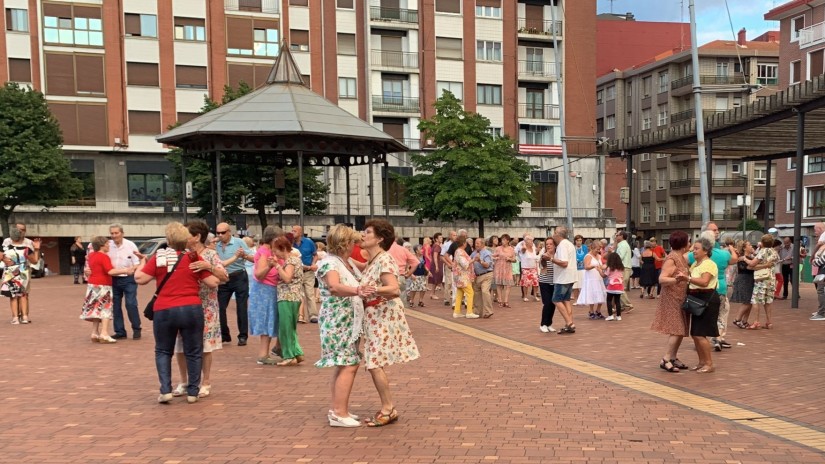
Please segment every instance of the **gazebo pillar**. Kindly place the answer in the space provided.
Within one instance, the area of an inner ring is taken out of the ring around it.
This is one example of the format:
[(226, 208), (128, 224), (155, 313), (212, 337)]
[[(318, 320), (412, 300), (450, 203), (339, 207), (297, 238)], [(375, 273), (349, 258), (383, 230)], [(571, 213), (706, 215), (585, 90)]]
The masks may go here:
[(299, 195), (298, 199), (299, 203), (299, 224), (303, 230), (304, 224), (304, 201), (303, 178), (303, 152), (298, 150), (297, 154), (298, 160), (298, 173)]
[(368, 157), (368, 165), (369, 173), (368, 171), (369, 181), (369, 187), (370, 209), (370, 218), (374, 218), (374, 196), (373, 173), (373, 156), (371, 153)]
[(220, 160), (221, 154), (218, 150), (215, 153), (215, 164), (216, 200), (216, 208), (215, 210), (216, 224), (223, 222), (222, 213), (222, 201), (221, 172), (221, 167)]
[(772, 161), (769, 157), (766, 164), (766, 177), (767, 179), (765, 189), (765, 197), (763, 203), (763, 232), (766, 233), (770, 227), (769, 221), (770, 217), (769, 207), (769, 203), (771, 196), (771, 182), (770, 182), (772, 174)]
[[(217, 219), (217, 203), (215, 178), (216, 178), (215, 160), (214, 156), (209, 160), (210, 164), (211, 177), (210, 181), (211, 211), (213, 219)], [(217, 226), (217, 220), (215, 224), (211, 224), (211, 226)]]
[(383, 170), (384, 170), (382, 178), (383, 182), (383, 196), (385, 207), (385, 216), (388, 221), (390, 215), (389, 196), (389, 176), (390, 174), (388, 168), (388, 161), (384, 161), (383, 166)]
[(345, 173), (345, 178), (346, 200), (346, 223), (348, 224), (352, 223), (351, 214), (350, 186), (350, 179), (349, 164), (344, 165)]
[(181, 192), (181, 207), (182, 219), (184, 224), (188, 222), (188, 214), (186, 188), (186, 154), (185, 149), (181, 155), (181, 186), (180, 184)]
[[(794, 228), (792, 272), (792, 280), (793, 284), (791, 306), (792, 309), (799, 309), (799, 289), (798, 285), (801, 281), (799, 273), (800, 269), (800, 260), (801, 232), (803, 191), (804, 158), (805, 146), (805, 111), (799, 111), (797, 115), (797, 143), (796, 152), (795, 193)], [(768, 177), (766, 182), (770, 187), (770, 178)], [(768, 203), (766, 203), (764, 208), (768, 211)], [(815, 236), (815, 240), (820, 239)]]

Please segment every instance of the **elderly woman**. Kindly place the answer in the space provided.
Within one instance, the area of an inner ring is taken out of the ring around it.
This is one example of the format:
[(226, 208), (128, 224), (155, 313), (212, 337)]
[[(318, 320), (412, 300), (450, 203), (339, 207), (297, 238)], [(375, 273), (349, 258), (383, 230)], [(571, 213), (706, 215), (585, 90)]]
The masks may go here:
[(510, 238), (508, 234), (503, 234), (500, 238), (500, 244), (495, 248), (493, 253), (494, 265), (494, 283), (497, 289), (499, 306), (510, 308), (509, 299), (511, 288), (514, 284), (512, 268), (512, 263), (516, 262), (515, 252), (510, 243)]
[(327, 232), (327, 257), (318, 262), (316, 274), (320, 284), (321, 305), (319, 313), (319, 325), (321, 344), (321, 359), (315, 363), (315, 367), (334, 367), (331, 383), (332, 389), (331, 408), (328, 412), (329, 425), (335, 427), (357, 427), (361, 425), (357, 416), (349, 414), (349, 399), (361, 357), (358, 348), (358, 343), (363, 329), (364, 305), (360, 295), (370, 298), (374, 296), (374, 288), (360, 285), (358, 279), (361, 275), (350, 263), (349, 257), (352, 255), (355, 243), (361, 239), (360, 234), (343, 224), (337, 224)]
[(188, 383), (187, 388), (187, 402), (197, 403), (200, 384), (203, 359), (204, 323), (204, 313), (202, 301), (200, 297), (200, 282), (212, 289), (217, 288), (220, 280), (212, 274), (211, 269), (194, 271), (190, 266), (201, 260), (197, 253), (184, 251), (192, 237), (187, 228), (178, 222), (173, 222), (167, 225), (165, 233), (168, 246), (165, 250), (160, 250), (147, 261), (144, 256), (140, 257), (141, 265), (135, 273), (135, 281), (140, 285), (148, 284), (153, 279), (163, 284), (153, 305), (153, 330), (155, 341), (155, 361), (160, 383), (159, 403), (167, 403), (173, 399), (171, 372), (171, 363), (176, 339), (179, 332), (182, 337), (184, 354), (186, 359)]
[(742, 306), (738, 312), (733, 324), (740, 328), (745, 329), (748, 327), (748, 320), (752, 307), (751, 300), (753, 295), (754, 285), (754, 270), (750, 267), (756, 263), (754, 257), (754, 250), (752, 245), (749, 241), (743, 240), (738, 240), (736, 244), (738, 259), (735, 278), (733, 281), (733, 291), (729, 301), (732, 303), (740, 303)]
[(523, 242), (517, 246), (521, 272), (521, 276), (519, 284), (521, 287), (523, 301), (527, 302), (532, 289), (535, 301), (540, 301), (539, 295), (538, 270), (538, 260), (540, 253), (534, 243), (534, 238), (530, 235), (525, 235)]
[(682, 276), (688, 275), (689, 267), (685, 255), (689, 246), (689, 237), (685, 232), (678, 230), (670, 234), (671, 253), (665, 258), (659, 279), (662, 289), (652, 324), (650, 329), (668, 336), (667, 348), (665, 354), (660, 363), (660, 368), (669, 372), (677, 372), (688, 367), (678, 359), (677, 353), (682, 341), (689, 333), (689, 316), (681, 307), (686, 297), (687, 288), (682, 282)]
[[(777, 281), (775, 277), (775, 273), (771, 273), (770, 277), (763, 280), (755, 281), (750, 305), (759, 305), (764, 308), (766, 321), (763, 328), (769, 329), (774, 328), (771, 319), (771, 306), (775, 296), (775, 292)], [(756, 254), (752, 267), (754, 271), (766, 268), (773, 268), (779, 261), (779, 256), (774, 247), (773, 247), (775, 240), (772, 234), (764, 234), (761, 239), (761, 248)], [(746, 328), (751, 329), (758, 329), (762, 326), (759, 320), (759, 312), (761, 308), (757, 306), (757, 311), (756, 320)]]
[[(361, 280), (363, 284), (375, 289), (375, 295), (365, 299), (364, 333), (366, 341), (364, 347), (366, 366), (371, 375), (381, 401), (381, 408), (375, 416), (367, 421), (367, 425), (371, 427), (385, 426), (398, 420), (399, 416), (391, 396), (389, 381), (383, 367), (398, 363), (405, 363), (419, 358), (418, 347), (413, 339), (404, 314), (398, 280), (398, 269), (392, 256), (387, 252), (392, 245), (395, 234), (393, 226), (385, 220), (374, 219), (366, 222), (362, 246), (368, 252), (370, 259)], [(459, 264), (461, 254), (470, 262), (463, 247), (467, 237), (460, 236), (457, 240), (458, 245), (455, 256), (455, 262)], [(468, 316), (472, 314), (472, 293), (467, 296)], [(457, 306), (461, 304), (462, 291), (456, 295)]]
[(254, 269), (253, 278), (250, 282), (250, 296), (248, 310), (251, 336), (260, 336), (259, 350), (257, 358), (257, 365), (275, 365), (278, 361), (270, 356), (270, 350), (274, 340), (277, 344), (278, 330), (277, 288), (279, 277), (279, 272), (275, 267), (277, 263), (273, 250), (275, 241), (284, 235), (282, 229), (274, 226), (268, 226), (264, 230), (254, 258)]
[(640, 281), (641, 291), (640, 298), (648, 297), (646, 298), (654, 299), (653, 290), (657, 285), (656, 268), (656, 257), (653, 251), (654, 246), (652, 242), (645, 240), (643, 243), (643, 249), (641, 255), (641, 267), (639, 283)]
[(279, 237), (274, 241), (273, 249), (275, 256), (272, 263), (279, 276), (277, 289), (278, 295), (278, 340), (280, 344), (280, 351), (283, 361), (277, 363), (278, 366), (287, 366), (296, 365), (304, 361), (303, 352), (298, 342), (297, 327), (299, 309), (302, 299), (302, 283), (303, 267), (300, 256), (293, 253), (292, 241), (286, 237)]
[(678, 279), (688, 283), (688, 294), (699, 298), (708, 303), (702, 314), (698, 316), (691, 313), (690, 334), (693, 339), (699, 359), (699, 364), (692, 369), (700, 373), (709, 373), (715, 370), (711, 356), (711, 348), (707, 337), (719, 337), (719, 330), (717, 322), (720, 308), (720, 297), (716, 290), (718, 285), (718, 266), (709, 258), (713, 252), (714, 244), (707, 238), (701, 237), (693, 244), (693, 254), (695, 261), (691, 267), (688, 275), (679, 274)]
[(93, 343), (115, 343), (118, 341), (109, 335), (109, 324), (113, 317), (112, 308), (112, 276), (132, 273), (135, 268), (114, 269), (108, 255), (109, 249), (109, 240), (105, 237), (97, 236), (92, 239), (91, 245), (94, 252), (89, 256), (89, 266), (90, 272), (85, 299), (82, 308), (80, 318), (93, 323), (93, 330), (90, 338)]
[(0, 258), (5, 266), (2, 276), (2, 287), (0, 287), (0, 294), (9, 298), (12, 317), (11, 324), (30, 324), (29, 315), (28, 286), (30, 277), (31, 265), (37, 264), (40, 258), (40, 248), (41, 242), (39, 238), (31, 241), (24, 239), (23, 231), (13, 226), (10, 230), (10, 239), (0, 251)]
[[(198, 394), (198, 398), (205, 398), (211, 394), (211, 368), (213, 359), (212, 352), (216, 350), (222, 349), (222, 338), (220, 329), (219, 308), (217, 288), (211, 288), (201, 281), (199, 292), (203, 307), (204, 317), (203, 359), (202, 376)], [(228, 282), (228, 275), (216, 251), (205, 246), (213, 235), (208, 232), (208, 226), (204, 221), (197, 220), (189, 222), (186, 226), (192, 237), (189, 241), (187, 248), (191, 251), (197, 253), (201, 259), (189, 265), (193, 271), (209, 270), (222, 283)], [(183, 352), (183, 338), (179, 335), (176, 341), (175, 350), (178, 368), (182, 379), (173, 392), (173, 396), (183, 396), (186, 392), (187, 380), (186, 359)]]
[[(453, 259), (453, 279), (456, 289), (456, 295), (453, 316), (455, 318), (465, 317), (470, 319), (479, 318), (479, 316), (473, 312), (473, 301), (474, 297), (472, 260), (465, 250), (467, 238), (465, 235), (459, 235), (454, 242), (456, 249)], [(466, 316), (461, 316), (461, 307), (466, 295)]]
[(84, 284), (88, 282), (84, 275), (84, 271), (86, 259), (86, 250), (82, 243), (82, 239), (80, 236), (76, 236), (74, 242), (70, 248), (71, 264), (71, 271), (74, 277), (74, 284), (80, 284), (81, 277)]

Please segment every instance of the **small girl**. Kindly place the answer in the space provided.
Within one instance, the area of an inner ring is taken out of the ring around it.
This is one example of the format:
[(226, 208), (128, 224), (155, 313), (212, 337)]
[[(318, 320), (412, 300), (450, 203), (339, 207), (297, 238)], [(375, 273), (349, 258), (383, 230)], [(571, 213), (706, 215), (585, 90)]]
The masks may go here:
[[(618, 253), (612, 252), (607, 255), (607, 267), (606, 274), (607, 284), (606, 289), (607, 295), (607, 299), (606, 303), (608, 312), (608, 317), (604, 320), (609, 321), (617, 320), (621, 322), (621, 296), (624, 292), (623, 277), (624, 267)], [(614, 304), (616, 308), (616, 316), (614, 320), (613, 309)]]
[(423, 253), (423, 249), (422, 245), (416, 245), (414, 248), (415, 254), (420, 263), (416, 268), (411, 277), (411, 281), (408, 288), (409, 298), (408, 302), (410, 307), (414, 307), (416, 294), (418, 296), (418, 307), (424, 307), (423, 299), (427, 289), (427, 284), (428, 276), (432, 273), (427, 269)]

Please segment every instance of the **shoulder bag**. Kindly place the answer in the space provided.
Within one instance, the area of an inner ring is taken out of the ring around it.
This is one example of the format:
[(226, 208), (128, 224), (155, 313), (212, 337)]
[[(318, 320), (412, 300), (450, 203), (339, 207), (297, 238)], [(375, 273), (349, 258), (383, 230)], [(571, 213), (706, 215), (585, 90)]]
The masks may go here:
[(143, 313), (146, 318), (151, 321), (154, 317), (154, 304), (159, 294), (166, 283), (175, 270), (178, 265), (182, 260), (184, 254), (181, 254), (171, 270), (166, 275), (157, 288), (153, 295), (153, 296), (144, 309)]

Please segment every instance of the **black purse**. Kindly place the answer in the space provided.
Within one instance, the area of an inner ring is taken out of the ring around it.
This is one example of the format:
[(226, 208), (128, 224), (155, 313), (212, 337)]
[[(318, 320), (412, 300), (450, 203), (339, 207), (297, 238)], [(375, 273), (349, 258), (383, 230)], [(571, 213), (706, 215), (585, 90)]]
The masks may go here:
[(154, 317), (154, 304), (160, 292), (182, 259), (182, 255), (181, 254), (171, 270), (166, 275), (157, 288), (151, 299), (147, 304), (144, 309), (143, 313), (145, 318), (152, 321)]
[(682, 310), (691, 314), (698, 317), (702, 315), (708, 306), (709, 302), (697, 296), (688, 294), (685, 300), (682, 305)]

